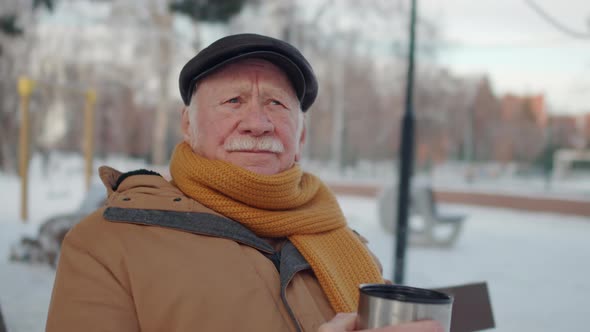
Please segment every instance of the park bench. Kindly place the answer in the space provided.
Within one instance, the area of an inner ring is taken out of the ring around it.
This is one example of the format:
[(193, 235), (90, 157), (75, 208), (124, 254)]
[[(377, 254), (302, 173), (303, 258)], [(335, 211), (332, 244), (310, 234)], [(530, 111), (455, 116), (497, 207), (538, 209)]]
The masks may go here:
[(42, 222), (37, 237), (32, 237), (26, 236), (22, 237), (18, 243), (14, 244), (11, 248), (9, 257), (11, 261), (16, 261), (30, 263), (47, 263), (53, 267), (57, 267), (58, 260), (62, 242), (66, 234), (71, 228), (85, 217), (103, 205), (106, 200), (106, 191), (103, 185), (98, 183), (91, 185), (79, 207), (76, 211), (55, 215)]
[[(410, 195), (409, 219), (408, 226), (409, 230), (408, 235), (408, 243), (411, 245), (448, 247), (453, 245), (456, 241), (461, 231), (465, 216), (445, 213), (441, 213), (437, 207), (434, 193), (431, 186), (418, 184), (412, 187)], [(389, 233), (394, 234), (397, 220), (397, 194), (398, 188), (395, 184), (387, 187), (380, 193), (378, 200), (378, 208), (380, 224)]]

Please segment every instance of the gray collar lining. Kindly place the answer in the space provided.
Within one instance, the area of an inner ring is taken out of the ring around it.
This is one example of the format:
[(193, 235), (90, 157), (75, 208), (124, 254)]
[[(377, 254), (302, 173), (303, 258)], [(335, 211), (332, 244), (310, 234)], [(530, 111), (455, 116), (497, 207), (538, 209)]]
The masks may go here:
[(110, 207), (104, 211), (103, 216), (106, 219), (113, 222), (122, 222), (170, 228), (202, 235), (214, 236), (232, 240), (250, 246), (268, 254), (271, 254), (275, 252), (271, 245), (257, 236), (251, 231), (237, 222), (227, 218), (209, 213), (199, 212), (186, 212), (159, 210), (138, 209)]

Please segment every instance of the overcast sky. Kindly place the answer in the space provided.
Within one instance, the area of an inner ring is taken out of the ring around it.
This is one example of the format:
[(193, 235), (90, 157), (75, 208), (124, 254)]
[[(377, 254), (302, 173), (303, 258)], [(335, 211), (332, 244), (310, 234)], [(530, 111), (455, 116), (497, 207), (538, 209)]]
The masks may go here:
[(431, 17), (438, 17), (442, 36), (448, 43), (440, 50), (439, 58), (441, 63), (449, 66), (451, 70), (459, 74), (476, 74), (487, 73), (497, 94), (509, 92), (520, 93), (544, 93), (547, 99), (549, 112), (575, 114), (590, 112), (590, 0), (534, 0), (534, 2), (556, 20), (570, 29), (587, 36), (585, 39), (572, 37), (553, 26), (527, 4), (527, 0), (417, 0), (421, 14)]

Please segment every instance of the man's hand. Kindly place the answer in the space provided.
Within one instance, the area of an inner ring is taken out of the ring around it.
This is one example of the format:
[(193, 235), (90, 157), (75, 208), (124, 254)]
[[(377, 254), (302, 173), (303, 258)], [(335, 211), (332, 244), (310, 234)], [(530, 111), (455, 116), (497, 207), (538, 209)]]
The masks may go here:
[[(363, 330), (361, 331), (384, 332), (444, 332), (443, 328), (436, 321), (420, 321), (409, 323), (369, 330)], [(332, 320), (321, 325), (318, 332), (333, 332), (356, 331), (357, 315), (356, 313), (338, 313)]]

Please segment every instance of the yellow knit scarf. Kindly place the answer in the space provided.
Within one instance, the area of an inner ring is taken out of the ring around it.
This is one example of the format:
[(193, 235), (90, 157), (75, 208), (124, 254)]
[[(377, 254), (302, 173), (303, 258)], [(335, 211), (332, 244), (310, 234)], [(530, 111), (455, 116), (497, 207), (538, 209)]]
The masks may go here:
[(298, 165), (278, 174), (267, 176), (254, 173), (223, 161), (206, 159), (194, 153), (188, 144), (180, 143), (174, 151), (170, 165), (170, 172), (174, 182), (185, 194), (211, 209), (229, 218), (239, 222), (261, 237), (287, 237), (301, 253), (311, 266), (333, 309), (337, 312), (349, 312), (356, 311), (358, 303), (358, 285), (362, 283), (379, 283), (383, 282), (379, 269), (365, 246), (347, 226), (345, 219), (335, 198), (329, 190), (317, 177), (303, 172)]

